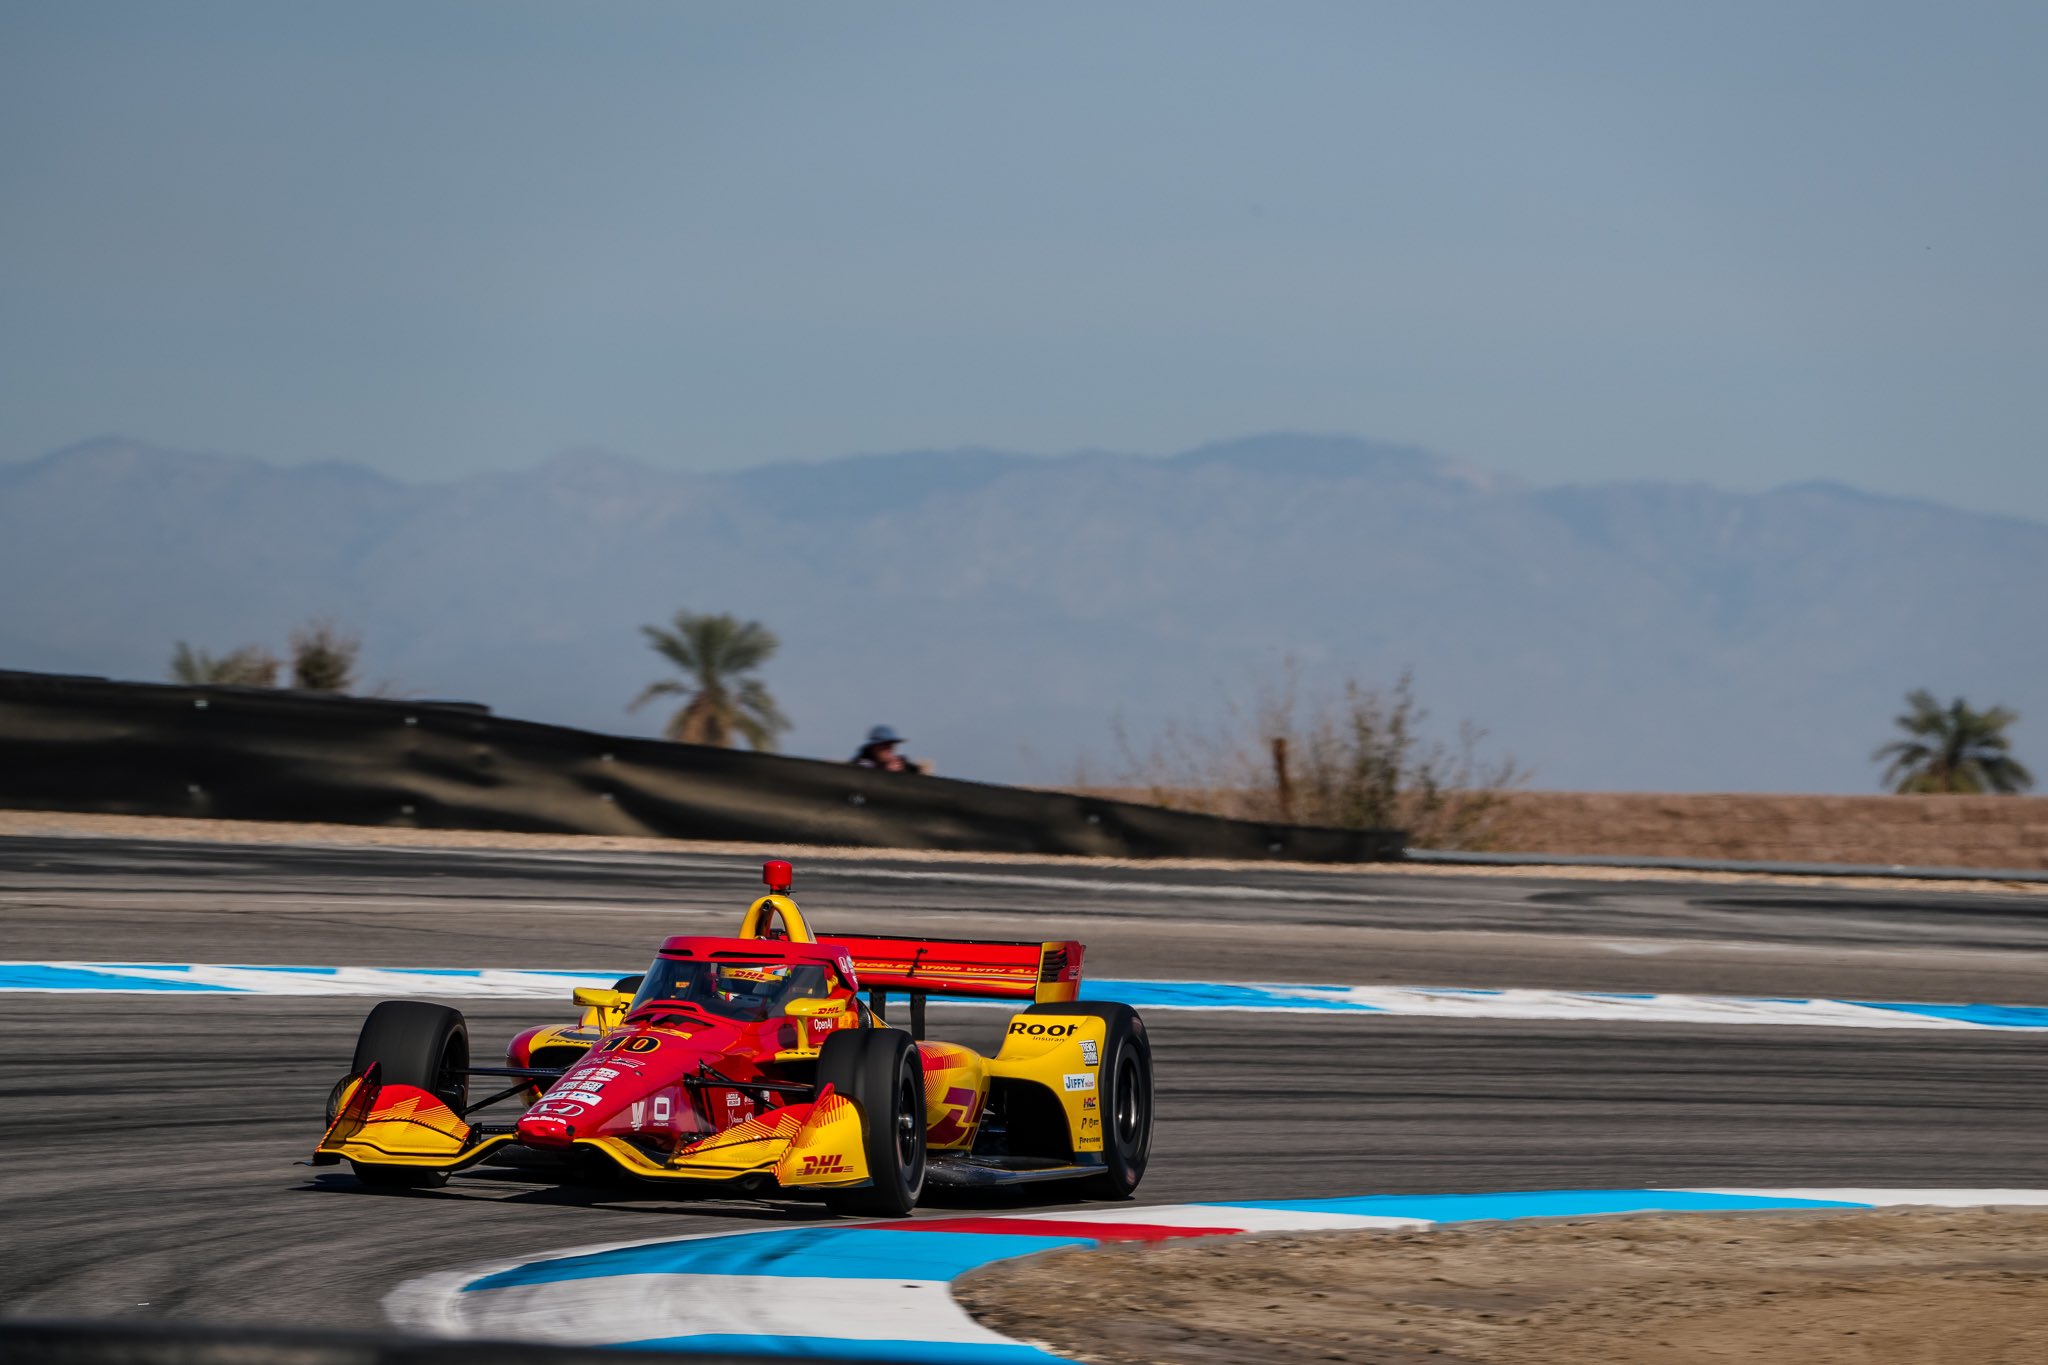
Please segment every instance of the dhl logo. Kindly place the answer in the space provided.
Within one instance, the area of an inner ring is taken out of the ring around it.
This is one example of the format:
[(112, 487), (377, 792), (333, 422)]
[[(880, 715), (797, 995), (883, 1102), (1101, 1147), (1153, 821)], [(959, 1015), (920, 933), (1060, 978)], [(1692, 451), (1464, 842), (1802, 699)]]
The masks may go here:
[(806, 1154), (802, 1156), (804, 1176), (814, 1176), (842, 1174), (851, 1172), (851, 1162), (842, 1154)]
[(948, 1088), (944, 1100), (945, 1110), (940, 1120), (929, 1127), (927, 1141), (930, 1146), (940, 1148), (956, 1146), (965, 1143), (973, 1132), (984, 1097), (977, 1090), (961, 1087)]

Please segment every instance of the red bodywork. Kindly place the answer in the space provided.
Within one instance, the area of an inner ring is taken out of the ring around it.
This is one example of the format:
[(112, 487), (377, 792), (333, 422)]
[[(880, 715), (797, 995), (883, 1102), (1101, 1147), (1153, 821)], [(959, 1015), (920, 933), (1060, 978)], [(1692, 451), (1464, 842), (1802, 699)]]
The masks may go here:
[[(566, 1147), (581, 1137), (616, 1136), (663, 1155), (785, 1106), (795, 1099), (748, 1083), (799, 1081), (788, 1065), (807, 1063), (837, 1022), (831, 1017), (806, 1020), (784, 1017), (742, 1023), (678, 1002), (646, 1004), (628, 1016), (623, 1027), (589, 1039), (594, 1044), (528, 1110), (516, 1125), (520, 1142), (537, 1147)], [(957, 997), (1023, 1000), (1072, 998), (1081, 974), (1083, 946), (1079, 943), (945, 941), (877, 935), (821, 935), (814, 944), (767, 938), (671, 937), (662, 944), (658, 959), (736, 964), (815, 964), (827, 969), (833, 998), (852, 1004), (860, 990), (937, 993)], [(507, 1058), (514, 1067), (534, 1066), (535, 1028), (514, 1039)], [(723, 1085), (705, 1075), (707, 1070), (735, 1083)]]
[[(608, 1032), (517, 1121), (518, 1140), (531, 1147), (566, 1147), (580, 1137), (615, 1136), (664, 1154), (785, 1106), (793, 1098), (752, 1083), (789, 1083), (776, 1058), (794, 1052), (813, 1052), (836, 1021), (780, 1017), (741, 1022), (683, 1002), (656, 1001), (636, 1009), (621, 1028)], [(665, 941), (660, 958), (716, 962), (728, 966), (816, 964), (826, 970), (834, 999), (852, 1001), (856, 983), (849, 954), (835, 946), (768, 940), (682, 936)], [(514, 1041), (513, 1065), (527, 1064), (520, 1053), (530, 1034)]]

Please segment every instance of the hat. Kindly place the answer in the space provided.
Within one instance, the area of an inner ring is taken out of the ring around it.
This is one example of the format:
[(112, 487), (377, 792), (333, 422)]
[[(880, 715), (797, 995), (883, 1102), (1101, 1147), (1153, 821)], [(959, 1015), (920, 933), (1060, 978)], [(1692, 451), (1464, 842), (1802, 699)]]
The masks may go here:
[(886, 725), (876, 725), (870, 731), (867, 738), (868, 745), (873, 745), (904, 742), (903, 737), (899, 735), (890, 727)]

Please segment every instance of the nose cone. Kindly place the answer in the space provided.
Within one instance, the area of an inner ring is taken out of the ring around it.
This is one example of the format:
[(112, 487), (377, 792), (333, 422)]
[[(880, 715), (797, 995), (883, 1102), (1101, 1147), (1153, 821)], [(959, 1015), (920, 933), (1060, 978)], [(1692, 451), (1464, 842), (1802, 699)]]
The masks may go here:
[(529, 1147), (566, 1149), (574, 1143), (576, 1129), (571, 1121), (558, 1117), (529, 1113), (520, 1120), (517, 1126), (520, 1141)]
[(563, 1149), (581, 1137), (596, 1137), (605, 1125), (661, 1084), (663, 1073), (653, 1070), (644, 1054), (635, 1052), (622, 1061), (605, 1055), (585, 1058), (561, 1076), (518, 1122), (519, 1140), (527, 1146)]

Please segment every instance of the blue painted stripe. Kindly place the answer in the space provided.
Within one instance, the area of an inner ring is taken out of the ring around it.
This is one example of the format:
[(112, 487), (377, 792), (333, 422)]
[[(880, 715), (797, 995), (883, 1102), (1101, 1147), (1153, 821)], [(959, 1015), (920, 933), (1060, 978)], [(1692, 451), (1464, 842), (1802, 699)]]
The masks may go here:
[(1869, 1204), (1783, 1197), (1644, 1190), (1560, 1190), (1457, 1195), (1385, 1195), (1348, 1198), (1253, 1201), (1207, 1204), (1202, 1207), (1263, 1209), (1417, 1219), (1432, 1222), (1447, 1222), (1603, 1215), (1638, 1212), (1688, 1212), (1794, 1208), (1868, 1208)]
[(2048, 1008), (1981, 1004), (1941, 1005), (1867, 1001), (1853, 1001), (1849, 1003), (1869, 1008), (1907, 1014), (1954, 1020), (1990, 1027), (2023, 1028), (2048, 1028)]
[(1090, 979), (1085, 987), (1089, 998), (1110, 999), (1137, 1007), (1221, 1008), (1275, 1010), (1305, 1009), (1323, 1012), (1382, 1012), (1377, 1006), (1336, 998), (1353, 988), (1335, 985), (1290, 985), (1278, 990), (1270, 986), (1224, 983)]
[(468, 1292), (582, 1279), (641, 1274), (692, 1274), (870, 1279), (949, 1280), (983, 1263), (1068, 1246), (1094, 1244), (1085, 1237), (877, 1230), (855, 1227), (816, 1226), (744, 1233), (618, 1249), (530, 1263), (482, 1277), (464, 1286)]
[[(1385, 987), (1379, 1004), (1350, 998), (1357, 987), (1336, 984), (1155, 981), (1108, 978), (1090, 981), (1089, 996), (1123, 1001), (1136, 1007), (1365, 1014), (1411, 1012), (1400, 1001), (1458, 1000), (1483, 1001), (1506, 993), (1495, 989), (1444, 987)], [(0, 962), (0, 990), (71, 992), (189, 992), (273, 994), (264, 977), (292, 978), (292, 994), (306, 994), (307, 978), (335, 977), (345, 969), (328, 966), (289, 965)], [(1991, 1029), (2048, 1030), (2048, 1007), (2004, 1005), (1712, 996), (1673, 998), (1672, 1007), (1690, 1009), (1702, 1003), (1741, 1006), (1849, 1005), (1899, 1016), (1899, 1027), (1914, 1027), (1913, 1019)], [(544, 999), (550, 991), (588, 984), (609, 984), (620, 972), (503, 968), (528, 979), (509, 993)], [(1589, 1023), (1600, 1015), (1569, 1008), (1573, 1003), (1616, 1002), (1645, 1007), (1631, 1022), (1650, 1022), (1664, 996), (1628, 992), (1540, 992), (1561, 1002), (1561, 1017)], [(370, 969), (400, 980), (415, 980), (428, 992), (439, 979), (450, 994), (466, 994), (463, 985), (487, 976), (490, 969), (395, 967)], [(188, 976), (207, 966), (246, 974), (233, 984), (193, 981)], [(1777, 1021), (1841, 1027), (1842, 1019), (1819, 1016)], [(1774, 1021), (1734, 1011), (1718, 1022), (1764, 1024)], [(362, 994), (359, 981), (336, 986), (336, 993)], [(968, 1002), (1003, 1007), (1009, 1002)], [(1471, 1017), (1488, 1017), (1483, 1007)], [(501, 985), (489, 993), (505, 994)]]
[(802, 1358), (828, 1358), (915, 1363), (937, 1365), (1072, 1365), (1071, 1360), (1025, 1344), (961, 1343), (903, 1340), (873, 1340), (740, 1334), (709, 1334), (655, 1339), (616, 1344), (615, 1349), (677, 1351), (701, 1354), (729, 1353), (737, 1355), (758, 1354)]
[(126, 976), (109, 971), (31, 963), (0, 963), (0, 989), (94, 991), (143, 989), (152, 991), (238, 993), (233, 988), (192, 981), (149, 979)]

